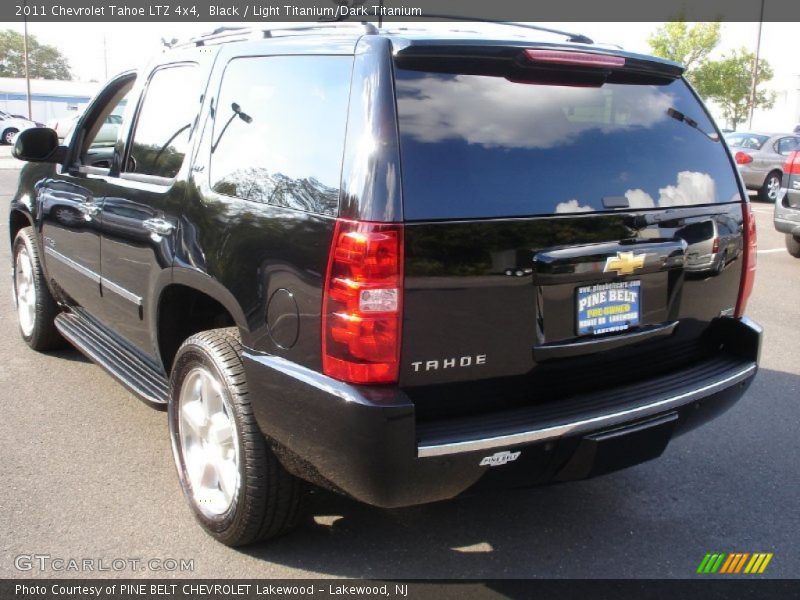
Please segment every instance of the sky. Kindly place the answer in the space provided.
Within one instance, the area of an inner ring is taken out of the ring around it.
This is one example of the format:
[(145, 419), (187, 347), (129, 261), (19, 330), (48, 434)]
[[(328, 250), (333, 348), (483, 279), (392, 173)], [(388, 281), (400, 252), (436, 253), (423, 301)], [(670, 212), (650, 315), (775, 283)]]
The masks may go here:
[[(103, 81), (121, 71), (139, 66), (162, 49), (161, 39), (185, 39), (211, 30), (220, 25), (213, 23), (29, 23), (29, 32), (42, 42), (56, 46), (67, 56), (76, 79), (87, 81)], [(787, 40), (796, 38), (797, 23), (763, 23), (761, 56), (769, 61), (775, 73), (771, 87), (782, 94), (783, 103), (774, 117), (775, 122), (793, 120), (800, 117), (800, 62), (796, 58), (796, 53), (789, 52)], [(620, 45), (629, 51), (649, 53), (648, 36), (658, 27), (658, 23), (577, 23), (544, 23), (544, 25), (586, 34), (597, 42), (605, 42)], [(757, 23), (722, 23), (721, 43), (715, 54), (719, 55), (742, 46), (754, 51), (757, 37)], [(12, 28), (22, 32), (22, 23), (0, 23), (0, 28)]]

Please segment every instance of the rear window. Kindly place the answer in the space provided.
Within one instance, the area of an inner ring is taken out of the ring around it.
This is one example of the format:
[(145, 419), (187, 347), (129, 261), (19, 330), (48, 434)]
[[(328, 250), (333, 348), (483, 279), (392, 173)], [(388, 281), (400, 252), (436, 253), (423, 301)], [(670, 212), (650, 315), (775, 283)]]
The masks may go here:
[(709, 204), (740, 200), (735, 173), (713, 126), (701, 106), (681, 79), (664, 85), (606, 84), (599, 88), (513, 82), (501, 77), (417, 71), (397, 68), (395, 72), (403, 177), (404, 211), (406, 220), (504, 217)]
[(741, 148), (756, 150), (760, 150), (764, 144), (769, 138), (768, 136), (744, 133), (732, 133), (725, 136), (729, 145)]

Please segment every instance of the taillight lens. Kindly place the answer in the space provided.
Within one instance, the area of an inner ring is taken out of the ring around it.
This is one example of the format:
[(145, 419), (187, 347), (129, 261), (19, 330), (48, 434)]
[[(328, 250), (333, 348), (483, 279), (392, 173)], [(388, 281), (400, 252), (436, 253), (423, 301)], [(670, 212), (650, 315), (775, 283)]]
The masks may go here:
[(569, 51), (541, 49), (526, 49), (525, 54), (528, 59), (533, 62), (560, 65), (605, 68), (619, 68), (624, 66), (626, 61), (624, 57), (603, 54)]
[(713, 238), (712, 249), (712, 254), (713, 252), (715, 254), (719, 252), (720, 245), (720, 241), (718, 237)]
[(735, 316), (740, 317), (744, 315), (746, 306), (753, 289), (755, 278), (757, 249), (756, 230), (756, 225), (754, 216), (749, 201), (743, 204), (743, 243), (744, 247), (741, 280), (739, 294), (737, 302)]
[(396, 382), (398, 377), (401, 334), (403, 271), (403, 225), (389, 224), (337, 220), (331, 250), (323, 297), (322, 332), (323, 373), (342, 381), (361, 384)]
[(753, 160), (752, 156), (742, 151), (738, 151), (734, 157), (736, 163), (740, 165), (744, 165), (752, 162)]
[(792, 151), (788, 157), (783, 167), (784, 173), (791, 175), (800, 175), (800, 152), (796, 151)]

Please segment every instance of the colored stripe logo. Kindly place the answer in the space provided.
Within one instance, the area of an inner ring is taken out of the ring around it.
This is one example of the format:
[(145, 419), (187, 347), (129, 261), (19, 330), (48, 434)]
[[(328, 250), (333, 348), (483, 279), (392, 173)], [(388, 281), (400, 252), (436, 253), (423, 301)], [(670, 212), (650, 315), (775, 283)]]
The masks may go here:
[(767, 566), (773, 557), (773, 553), (743, 553), (707, 553), (702, 560), (699, 565), (696, 572), (699, 574), (760, 574), (764, 572)]

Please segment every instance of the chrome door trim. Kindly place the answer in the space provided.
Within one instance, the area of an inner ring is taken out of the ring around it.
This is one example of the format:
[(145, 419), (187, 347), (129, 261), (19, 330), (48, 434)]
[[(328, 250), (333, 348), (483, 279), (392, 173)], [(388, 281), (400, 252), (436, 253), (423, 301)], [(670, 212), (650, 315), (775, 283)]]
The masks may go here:
[(143, 299), (139, 296), (102, 276), (52, 248), (52, 247), (45, 245), (45, 253), (85, 276), (105, 289), (119, 296), (140, 307), (143, 306)]

